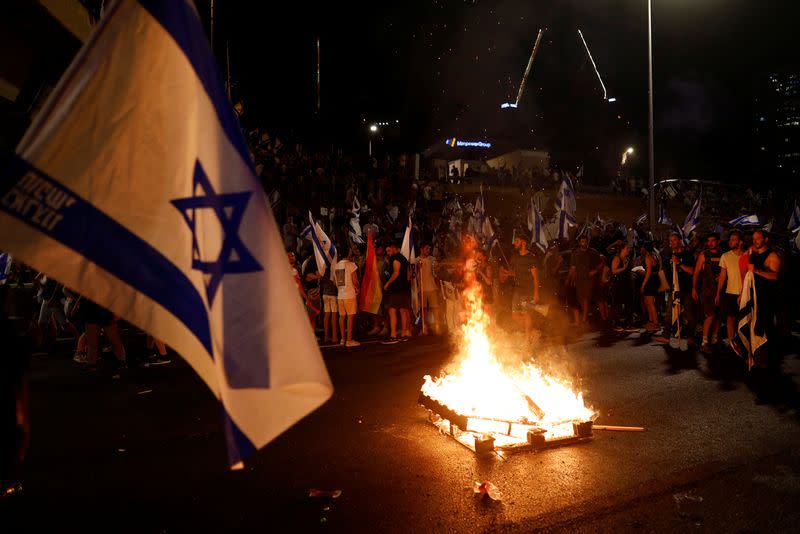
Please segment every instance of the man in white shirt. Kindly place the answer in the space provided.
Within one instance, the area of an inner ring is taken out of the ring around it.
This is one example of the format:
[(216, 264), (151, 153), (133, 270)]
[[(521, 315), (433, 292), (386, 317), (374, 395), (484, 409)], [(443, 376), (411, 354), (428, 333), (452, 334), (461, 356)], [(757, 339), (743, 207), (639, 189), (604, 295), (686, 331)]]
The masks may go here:
[[(357, 266), (352, 260), (353, 254), (353, 250), (349, 249), (347, 257), (341, 260), (335, 265), (334, 274), (336, 284), (338, 291), (339, 326), (340, 326), (341, 338), (340, 344), (349, 347), (353, 347), (361, 345), (358, 341), (353, 340), (353, 332), (354, 322), (358, 309), (357, 297), (359, 285), (357, 275)], [(348, 327), (345, 330), (345, 321)]]
[(743, 355), (742, 348), (736, 340), (736, 325), (739, 308), (739, 302), (743, 285), (743, 274), (740, 268), (740, 261), (744, 252), (741, 234), (737, 231), (732, 231), (729, 237), (729, 243), (730, 250), (722, 255), (720, 259), (720, 273), (716, 295), (716, 305), (721, 309), (721, 315), (725, 318), (728, 338), (727, 342), (731, 349), (739, 356)]
[[(439, 287), (435, 276), (436, 260), (431, 254), (431, 245), (425, 242), (420, 249), (420, 255), (416, 260), (418, 273), (419, 273), (422, 291), (422, 304), (426, 313), (430, 314), (433, 330), (436, 334), (440, 333), (440, 316), (441, 308), (439, 300)], [(423, 335), (428, 335), (428, 316), (423, 323)]]

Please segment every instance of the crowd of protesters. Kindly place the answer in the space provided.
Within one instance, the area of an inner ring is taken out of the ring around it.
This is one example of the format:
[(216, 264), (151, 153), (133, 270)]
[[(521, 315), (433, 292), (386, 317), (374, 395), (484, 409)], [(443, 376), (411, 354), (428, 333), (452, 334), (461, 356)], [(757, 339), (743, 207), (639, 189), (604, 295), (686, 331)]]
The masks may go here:
[[(694, 345), (705, 354), (725, 350), (742, 355), (743, 347), (737, 341), (739, 299), (745, 274), (752, 268), (760, 295), (759, 313), (769, 315), (770, 335), (775, 341), (788, 334), (798, 300), (772, 298), (782, 292), (798, 292), (789, 279), (798, 258), (789, 233), (770, 233), (756, 226), (729, 228), (711, 223), (712, 231), (696, 231), (685, 237), (677, 226), (657, 225), (656, 236), (646, 230), (646, 221), (601, 221), (573, 227), (565, 239), (550, 239), (545, 247), (532, 242), (523, 213), (510, 213), (502, 206), (496, 218), (487, 215), (496, 234), (491, 242), (484, 234), (472, 200), (448, 193), (442, 183), (413, 179), (405, 158), (348, 159), (335, 155), (307, 155), (300, 146), (289, 152), (277, 141), (262, 135), (254, 150), (255, 161), (275, 210), (313, 324), (320, 329), (320, 343), (355, 346), (369, 336), (390, 344), (415, 336), (458, 329), (461, 321), (459, 295), (467, 275), (481, 284), (484, 303), (496, 322), (533, 342), (543, 336), (558, 339), (589, 329), (640, 330), (677, 349), (687, 350)], [(381, 310), (376, 314), (363, 312), (355, 299), (364, 275), (368, 236), (372, 238), (384, 292)], [(313, 240), (304, 236), (304, 230), (313, 220), (329, 234), (342, 260), (328, 277), (321, 274), (315, 260)], [(703, 194), (706, 220), (723, 221), (725, 203), (751, 207), (763, 201), (751, 191), (720, 192), (708, 187)], [(699, 190), (672, 183), (661, 195), (677, 195), (690, 208)], [(417, 257), (412, 263), (398, 251), (409, 223)], [(673, 319), (674, 301), (679, 300), (679, 329)], [(412, 290), (409, 282), (417, 277), (419, 286)]]

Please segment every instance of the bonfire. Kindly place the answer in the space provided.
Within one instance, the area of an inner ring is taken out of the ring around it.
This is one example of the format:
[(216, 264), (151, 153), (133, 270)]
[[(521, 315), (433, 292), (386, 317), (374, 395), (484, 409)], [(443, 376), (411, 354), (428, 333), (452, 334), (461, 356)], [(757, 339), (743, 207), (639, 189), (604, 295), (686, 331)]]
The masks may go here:
[(516, 358), (498, 358), (498, 347), (492, 343), (489, 333), (490, 319), (484, 310), (480, 285), (474, 284), (462, 291), (462, 300), (465, 316), (457, 344), (459, 348), (453, 361), (439, 377), (425, 376), (419, 402), (431, 410), (431, 420), (440, 428), (474, 450), (482, 443), (490, 443), (490, 450), (522, 448), (591, 437), (591, 423), (596, 413), (585, 404), (582, 393), (576, 390), (569, 381), (546, 374), (532, 362)]

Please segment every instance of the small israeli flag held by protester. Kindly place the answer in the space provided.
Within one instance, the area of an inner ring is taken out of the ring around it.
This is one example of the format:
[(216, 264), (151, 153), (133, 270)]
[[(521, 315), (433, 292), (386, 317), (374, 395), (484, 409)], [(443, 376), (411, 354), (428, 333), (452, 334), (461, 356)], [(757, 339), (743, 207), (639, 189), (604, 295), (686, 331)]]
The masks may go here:
[(700, 220), (701, 198), (702, 197), (698, 196), (685, 220), (682, 230), (685, 236), (689, 236), (694, 229), (699, 225)]
[(261, 187), (196, 10), (187, 0), (120, 0), (106, 3), (105, 13), (20, 142), (10, 165), (0, 170), (0, 248), (110, 310), (173, 347), (187, 361), (222, 403), (231, 468), (241, 467), (241, 461), (324, 403), (332, 394), (332, 385), (292, 277), (277, 224)]
[(537, 208), (533, 205), (533, 215), (534, 221), (532, 233), (532, 243), (538, 246), (543, 251), (547, 251), (548, 240), (545, 234), (544, 222), (541, 214)]
[(659, 208), (659, 214), (658, 223), (661, 224), (671, 226), (673, 223), (667, 214), (665, 208), (662, 203)]
[(788, 230), (791, 232), (795, 232), (800, 230), (800, 207), (796, 203), (792, 212), (788, 226)]
[(762, 224), (759, 220), (757, 215), (744, 215), (729, 221), (729, 225), (734, 227), (737, 226), (750, 226)]
[(562, 181), (555, 203), (556, 210), (561, 213), (558, 215), (564, 214), (563, 219), (571, 226), (577, 226), (576, 211), (576, 199), (573, 186), (569, 177), (565, 176)]
[(334, 245), (322, 228), (313, 218), (312, 214), (309, 210), (309, 218), (311, 229), (310, 235), (313, 243), (313, 248), (315, 256), (318, 272), (328, 277), (333, 278), (332, 266), (336, 265), (338, 261), (337, 251)]

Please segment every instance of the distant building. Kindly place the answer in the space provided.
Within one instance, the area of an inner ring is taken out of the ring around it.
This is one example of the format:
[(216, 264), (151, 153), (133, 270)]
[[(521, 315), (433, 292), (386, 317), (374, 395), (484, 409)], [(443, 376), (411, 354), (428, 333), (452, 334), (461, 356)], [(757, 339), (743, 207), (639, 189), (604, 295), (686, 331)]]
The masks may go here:
[(758, 80), (755, 93), (754, 108), (755, 113), (754, 136), (755, 165), (760, 179), (787, 187), (793, 187), (800, 178), (800, 73), (771, 73)]
[(540, 150), (516, 149), (489, 159), (486, 163), (490, 167), (496, 170), (505, 170), (511, 172), (527, 172), (533, 175), (540, 176), (544, 175), (545, 171), (549, 166), (549, 155), (547, 151)]

